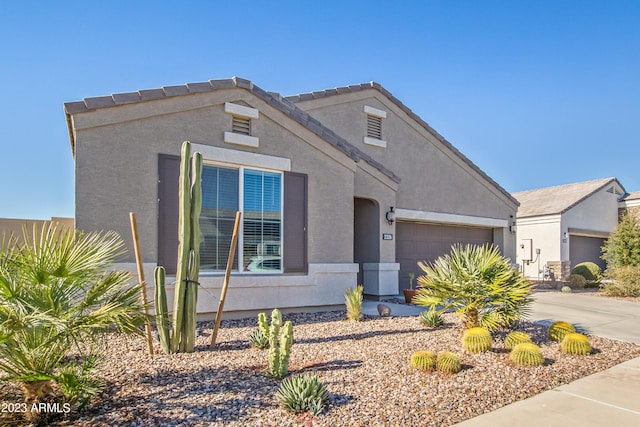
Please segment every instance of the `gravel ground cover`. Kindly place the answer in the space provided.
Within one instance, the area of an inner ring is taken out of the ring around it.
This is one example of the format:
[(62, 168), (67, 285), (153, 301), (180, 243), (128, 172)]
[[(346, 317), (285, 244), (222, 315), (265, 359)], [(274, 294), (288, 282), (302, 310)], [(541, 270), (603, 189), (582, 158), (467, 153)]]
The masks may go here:
[[(178, 425), (201, 426), (447, 426), (484, 413), (607, 368), (640, 355), (639, 345), (590, 336), (594, 352), (588, 356), (570, 356), (560, 353), (559, 344), (547, 342), (544, 327), (528, 323), (520, 325), (542, 348), (546, 364), (536, 368), (518, 367), (510, 364), (502, 343), (505, 333), (494, 334), (494, 345), (490, 352), (476, 355), (464, 351), (459, 343), (463, 330), (453, 314), (445, 314), (445, 327), (437, 329), (424, 328), (415, 317), (393, 318), (367, 318), (358, 323), (346, 321), (344, 312), (326, 312), (310, 314), (285, 314), (284, 319), (294, 322), (294, 336), (290, 368), (292, 374), (311, 373), (319, 376), (331, 394), (330, 405), (318, 416), (289, 414), (280, 407), (276, 397), (279, 381), (264, 374), (268, 351), (249, 348), (249, 335), (256, 327), (256, 319), (222, 321), (216, 350), (208, 350), (212, 322), (199, 324), (204, 334), (198, 338), (196, 352), (188, 354), (163, 355), (156, 344), (156, 356), (148, 356), (143, 338), (127, 338), (114, 334), (109, 337), (104, 363), (100, 372), (107, 385), (103, 393), (82, 413), (69, 413), (66, 419), (51, 424), (61, 426), (169, 426)], [(462, 371), (455, 375), (412, 370), (408, 363), (411, 353), (422, 349), (455, 351), (461, 356)], [(17, 387), (0, 383), (0, 401), (18, 401), (21, 397)]]

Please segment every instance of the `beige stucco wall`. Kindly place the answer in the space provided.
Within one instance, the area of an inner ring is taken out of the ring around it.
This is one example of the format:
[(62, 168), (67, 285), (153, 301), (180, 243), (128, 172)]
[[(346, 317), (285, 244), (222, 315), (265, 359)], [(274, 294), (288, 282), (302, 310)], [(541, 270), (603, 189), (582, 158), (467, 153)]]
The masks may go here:
[[(322, 122), (329, 123), (334, 131), (391, 170), (401, 178), (396, 197), (396, 207), (411, 210), (483, 217), (508, 221), (516, 216), (516, 204), (444, 145), (433, 135), (378, 91), (371, 89), (299, 102), (295, 105), (304, 109)], [(382, 137), (388, 146), (384, 148), (364, 144), (363, 138), (366, 134), (366, 122), (365, 105), (385, 111), (388, 116), (382, 120)], [(515, 236), (503, 230), (496, 234), (497, 243), (508, 258), (515, 259)]]
[[(127, 263), (120, 265), (135, 274), (135, 268), (128, 212), (136, 212), (149, 300), (153, 299), (153, 272), (157, 258), (158, 209), (158, 153), (179, 155), (182, 142), (188, 140), (197, 145), (290, 160), (290, 171), (308, 174), (308, 251), (309, 273), (294, 275), (264, 275), (233, 272), (225, 306), (225, 312), (244, 312), (248, 310), (269, 310), (273, 308), (322, 307), (343, 304), (345, 288), (355, 287), (358, 268), (353, 262), (354, 174), (358, 165), (352, 159), (282, 113), (243, 89), (229, 89), (101, 109), (72, 116), (76, 145), (76, 210), (77, 228), (85, 230), (113, 229), (121, 234), (129, 249)], [(224, 112), (225, 101), (245, 105), (260, 110), (260, 118), (252, 120), (252, 135), (259, 137), (259, 148), (253, 148), (224, 143), (224, 132), (231, 130), (232, 116)], [(221, 273), (201, 272), (198, 311), (201, 318), (210, 318), (217, 309), (224, 278)], [(167, 291), (170, 308), (173, 288), (172, 277), (167, 277)], [(205, 161), (221, 160), (204, 156)]]
[[(231, 89), (103, 109), (73, 116), (76, 129), (76, 212), (77, 228), (86, 230), (113, 229), (120, 233), (131, 248), (129, 212), (136, 211), (142, 252), (145, 261), (155, 261), (157, 257), (157, 178), (158, 153), (179, 155), (181, 144), (186, 139), (193, 143), (291, 159), (291, 171), (308, 174), (308, 259), (310, 263), (337, 262), (353, 262), (353, 195), (355, 162), (342, 153), (245, 90)], [(224, 113), (224, 102), (231, 102), (249, 105), (260, 110), (260, 118), (252, 121), (252, 134), (259, 137), (260, 145), (257, 149), (224, 143), (224, 132), (231, 129), (231, 115)], [(128, 261), (133, 261), (133, 253), (130, 249)]]

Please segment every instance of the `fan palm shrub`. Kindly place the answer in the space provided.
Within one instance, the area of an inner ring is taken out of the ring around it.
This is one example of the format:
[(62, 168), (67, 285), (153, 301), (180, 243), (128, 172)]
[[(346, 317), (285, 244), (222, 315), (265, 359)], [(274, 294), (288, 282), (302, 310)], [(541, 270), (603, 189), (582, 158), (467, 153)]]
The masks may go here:
[(114, 330), (129, 334), (143, 334), (140, 328), (146, 320), (143, 308), (138, 300), (139, 289), (129, 285), (131, 277), (127, 272), (108, 270), (114, 260), (124, 253), (124, 244), (116, 232), (87, 233), (60, 228), (52, 223), (46, 223), (41, 230), (33, 229), (32, 235), (23, 228), (23, 243), (19, 244), (17, 239), (10, 238), (6, 245), (4, 237), (0, 255), (0, 364), (1, 380), (21, 383), (27, 403), (62, 395), (66, 402), (82, 405), (101, 389), (101, 382), (93, 377), (94, 368), (98, 362), (102, 345), (98, 338)]
[(502, 326), (509, 326), (525, 315), (532, 300), (530, 296), (531, 285), (522, 275), (506, 258), (502, 257), (498, 249), (491, 245), (480, 246), (472, 245), (453, 245), (451, 253), (440, 257), (432, 264), (419, 263), (420, 268), (426, 273), (417, 279), (419, 287), (414, 302), (419, 306), (438, 307), (442, 310), (453, 309), (463, 320), (466, 328), (482, 326), (492, 330)]

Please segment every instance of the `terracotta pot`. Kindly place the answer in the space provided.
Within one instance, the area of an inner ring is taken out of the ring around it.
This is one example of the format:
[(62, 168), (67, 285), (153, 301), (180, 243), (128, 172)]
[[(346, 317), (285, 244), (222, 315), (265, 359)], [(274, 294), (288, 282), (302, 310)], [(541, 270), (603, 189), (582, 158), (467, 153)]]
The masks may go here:
[(403, 289), (403, 291), (406, 303), (412, 303), (413, 298), (416, 296), (417, 292), (417, 290), (413, 289)]

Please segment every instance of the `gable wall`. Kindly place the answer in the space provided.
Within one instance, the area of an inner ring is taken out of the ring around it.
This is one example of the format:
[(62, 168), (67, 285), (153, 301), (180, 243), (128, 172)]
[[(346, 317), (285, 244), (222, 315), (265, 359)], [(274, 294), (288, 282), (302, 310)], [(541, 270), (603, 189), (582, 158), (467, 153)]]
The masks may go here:
[[(338, 134), (400, 176), (401, 181), (397, 195), (397, 207), (423, 211), (430, 211), (505, 219), (515, 214), (516, 205), (491, 184), (470, 168), (467, 164), (439, 142), (436, 137), (414, 121), (378, 91), (372, 89), (300, 102), (295, 104), (330, 127)], [(365, 144), (362, 139), (366, 134), (366, 122), (365, 105), (386, 111), (388, 116), (382, 120), (382, 134), (388, 148), (381, 148)]]
[[(194, 143), (291, 159), (291, 171), (308, 174), (308, 258), (309, 262), (353, 262), (353, 193), (355, 162), (297, 123), (243, 89), (231, 89), (102, 109), (73, 116), (76, 129), (76, 214), (77, 228), (87, 230), (113, 229), (120, 233), (131, 249), (130, 240), (129, 211), (136, 211), (144, 261), (155, 261), (157, 257), (158, 175), (158, 153), (179, 155), (182, 142), (187, 139)], [(244, 103), (260, 110), (260, 118), (252, 121), (252, 134), (260, 138), (260, 147), (256, 149), (223, 143), (224, 131), (231, 131), (231, 115), (224, 113), (224, 102)], [(133, 250), (128, 252), (128, 261), (133, 261)]]

